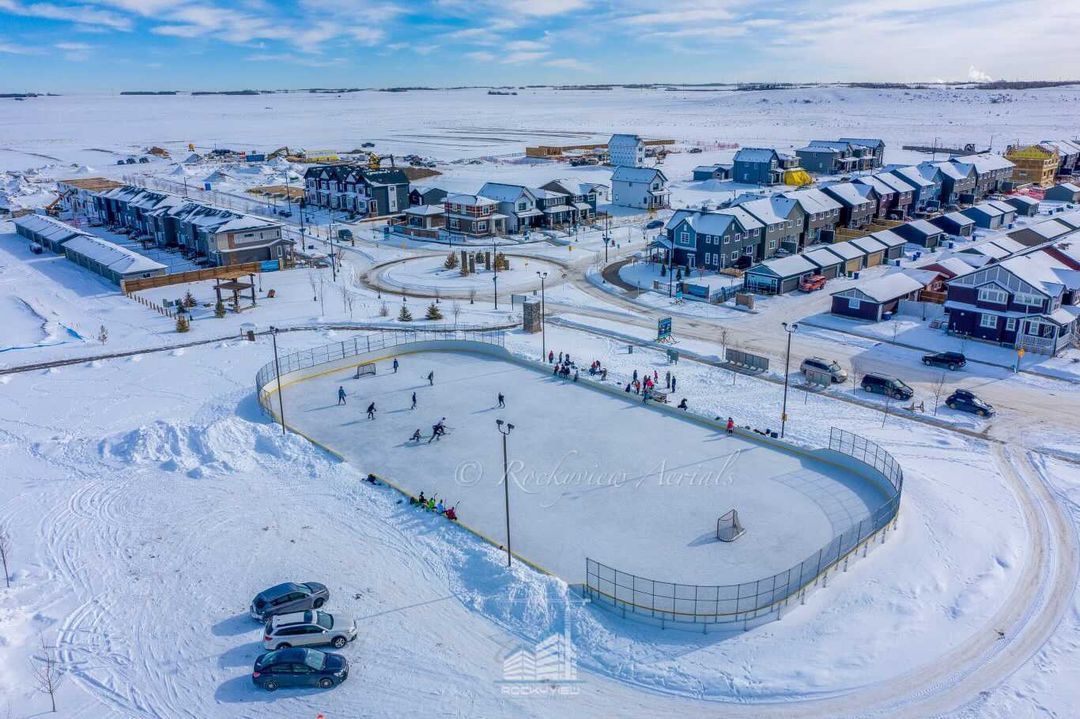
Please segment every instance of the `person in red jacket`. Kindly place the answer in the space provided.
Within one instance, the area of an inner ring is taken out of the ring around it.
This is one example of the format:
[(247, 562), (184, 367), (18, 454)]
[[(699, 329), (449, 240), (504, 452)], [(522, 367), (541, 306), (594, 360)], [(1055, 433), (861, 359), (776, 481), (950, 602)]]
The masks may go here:
[(735, 426), (734, 422), (732, 417), (728, 417), (726, 425), (726, 430), (729, 435), (733, 434)]

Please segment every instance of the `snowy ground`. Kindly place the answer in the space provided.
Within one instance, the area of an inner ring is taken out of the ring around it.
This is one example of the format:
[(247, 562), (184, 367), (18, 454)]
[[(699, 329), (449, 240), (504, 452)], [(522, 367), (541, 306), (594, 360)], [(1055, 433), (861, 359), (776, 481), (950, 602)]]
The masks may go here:
[[(868, 516), (887, 500), (880, 487), (834, 466), (643, 408), (637, 394), (610, 395), (550, 376), (548, 372), (476, 355), (428, 352), (402, 356), (400, 373), (393, 374), (389, 361), (379, 363), (379, 374), (355, 379), (350, 368), (289, 385), (285, 390), (286, 414), (300, 431), (338, 451), (363, 470), (375, 473), (416, 496), (422, 491), (457, 506), (461, 521), (501, 543), (505, 543), (501, 453), (495, 418), (515, 424), (511, 438), (512, 546), (519, 554), (571, 583), (583, 582), (586, 556), (640, 576), (691, 584), (734, 584), (769, 576), (795, 565)], [(716, 518), (734, 506), (751, 532), (734, 544), (715, 541)], [(449, 437), (430, 443), (431, 426), (445, 416)], [(350, 404), (337, 406), (335, 393), (340, 385), (350, 394)], [(365, 418), (369, 402), (377, 406), (376, 420)], [(509, 405), (499, 410), (495, 400), (501, 390)], [(425, 436), (419, 444), (408, 440), (416, 428)], [(418, 409), (409, 407), (412, 392), (417, 395)], [(436, 384), (429, 386), (425, 376), (434, 371)], [(618, 418), (617, 429), (604, 419)]]

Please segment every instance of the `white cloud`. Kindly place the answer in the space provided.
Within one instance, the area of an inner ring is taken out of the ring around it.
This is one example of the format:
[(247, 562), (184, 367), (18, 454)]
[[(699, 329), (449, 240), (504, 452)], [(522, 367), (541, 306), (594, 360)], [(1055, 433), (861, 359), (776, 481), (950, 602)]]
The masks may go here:
[(591, 71), (596, 69), (574, 58), (556, 58), (548, 60), (543, 63), (546, 66), (573, 70), (583, 72)]
[(60, 5), (50, 2), (36, 2), (24, 3), (17, 0), (0, 0), (0, 11), (16, 15), (71, 22), (95, 26), (102, 26), (121, 31), (129, 31), (134, 23), (128, 18), (110, 11), (82, 5)]
[(4, 42), (0, 42), (0, 54), (6, 54), (23, 55), (32, 54), (32, 51), (26, 47), (14, 44)]
[(466, 58), (475, 62), (485, 63), (494, 61), (496, 58), (494, 54), (486, 51), (478, 51), (474, 52), (469, 52), (465, 54)]
[(990, 82), (994, 79), (990, 75), (978, 69), (973, 65), (969, 65), (968, 78), (973, 81), (982, 83), (985, 82)]

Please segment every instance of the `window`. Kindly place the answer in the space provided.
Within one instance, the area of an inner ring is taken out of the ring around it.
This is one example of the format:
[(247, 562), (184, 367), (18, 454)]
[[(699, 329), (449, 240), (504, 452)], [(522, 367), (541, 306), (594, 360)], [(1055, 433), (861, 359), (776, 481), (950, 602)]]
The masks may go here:
[(690, 238), (689, 233), (685, 230), (683, 230), (680, 235), (680, 242), (685, 244), (689, 243)]
[(487, 229), (487, 223), (486, 221), (476, 222), (476, 230), (479, 231), (486, 231)]
[(1016, 326), (1017, 320), (1011, 317), (1006, 319), (1005, 328), (1006, 331), (1013, 332), (1016, 330)]
[(776, 246), (776, 239), (775, 238), (769, 240), (768, 245), (769, 249), (774, 249)]
[(861, 300), (854, 298), (848, 298), (848, 305), (849, 309), (856, 310), (860, 308), (861, 304)]
[(742, 237), (742, 234), (740, 233), (736, 233), (734, 236), (734, 240), (737, 241), (741, 241)]
[(1017, 293), (1013, 296), (1016, 303), (1031, 307), (1041, 307), (1044, 301), (1037, 295), (1030, 293)]
[(1007, 304), (1008, 298), (1008, 294), (1000, 288), (987, 286), (979, 289), (978, 296), (979, 301), (998, 304)]
[(996, 329), (998, 325), (998, 321), (997, 316), (989, 314), (983, 314), (980, 318), (980, 327), (988, 329)]
[(730, 258), (733, 262), (734, 261), (738, 260), (739, 256), (739, 252), (738, 251), (734, 251), (730, 253)]

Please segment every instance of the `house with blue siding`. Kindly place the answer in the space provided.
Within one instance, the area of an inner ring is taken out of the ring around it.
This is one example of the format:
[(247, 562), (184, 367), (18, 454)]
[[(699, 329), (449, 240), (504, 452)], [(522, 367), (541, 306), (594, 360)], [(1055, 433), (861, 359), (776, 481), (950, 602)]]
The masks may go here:
[(695, 167), (692, 172), (692, 181), (721, 180), (729, 180), (732, 176), (732, 164), (714, 164)]
[(799, 167), (798, 157), (778, 152), (774, 149), (768, 148), (742, 148), (736, 153), (733, 163), (732, 179), (737, 182), (746, 184), (769, 185), (783, 184), (785, 172)]
[(976, 201), (976, 191), (977, 175), (973, 164), (954, 161), (946, 161), (937, 163), (931, 163), (939, 169), (942, 174), (942, 206), (947, 208), (951, 205), (970, 204)]
[(962, 164), (969, 164), (974, 167), (976, 178), (974, 193), (977, 199), (981, 199), (990, 194), (1003, 191), (1007, 183), (1012, 183), (1012, 176), (1015, 165), (1003, 156), (990, 153), (977, 154), (954, 158), (950, 162)]
[(819, 189), (807, 188), (783, 193), (784, 197), (796, 201), (800, 206), (803, 212), (803, 225), (800, 246), (805, 247), (824, 241), (831, 241), (832, 234), (839, 223), (842, 206), (836, 199)]
[(861, 138), (841, 137), (840, 141), (869, 149), (872, 157), (872, 168), (880, 168), (884, 163), (884, 158), (885, 144), (883, 140), (875, 138)]
[(765, 226), (763, 256), (767, 258), (775, 255), (777, 250), (782, 248), (792, 253), (798, 252), (805, 219), (801, 204), (780, 194), (764, 198), (757, 198), (750, 196), (736, 200), (734, 206), (742, 208)]
[(764, 226), (744, 211), (733, 208), (713, 212), (682, 210), (676, 212), (664, 226), (669, 246), (673, 248), (673, 262), (677, 265), (692, 268), (699, 267), (714, 271), (748, 262), (740, 258), (755, 259), (763, 242)]
[(846, 141), (812, 140), (808, 145), (795, 151), (802, 167), (812, 173), (838, 175), (861, 171), (868, 171), (880, 166), (880, 162), (876, 160), (873, 149), (867, 146)]
[(975, 220), (959, 212), (952, 212), (930, 219), (929, 222), (943, 230), (946, 235), (959, 239), (964, 238), (972, 237), (976, 225)]

